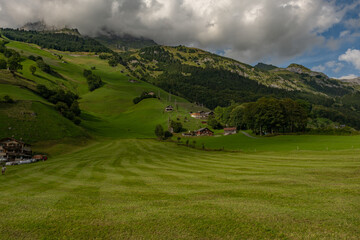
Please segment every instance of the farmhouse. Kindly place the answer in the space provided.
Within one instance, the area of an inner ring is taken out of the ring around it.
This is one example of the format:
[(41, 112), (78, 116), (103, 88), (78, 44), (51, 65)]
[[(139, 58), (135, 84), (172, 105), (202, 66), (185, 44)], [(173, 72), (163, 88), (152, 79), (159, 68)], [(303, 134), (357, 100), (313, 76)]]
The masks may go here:
[(174, 110), (173, 106), (170, 105), (166, 107), (165, 110), (166, 112), (170, 112)]
[(235, 127), (231, 127), (233, 128), (224, 128), (224, 135), (230, 135), (237, 134), (237, 128)]
[(190, 113), (191, 117), (195, 118), (196, 119), (206, 119), (210, 116), (213, 116), (214, 114), (215, 113), (211, 112), (197, 111), (199, 112), (192, 113), (192, 112)]
[(197, 113), (190, 113), (191, 117), (197, 119), (201, 119), (202, 117), (200, 112), (195, 112)]
[(8, 161), (12, 161), (25, 159), (29, 159), (32, 157), (32, 153), (31, 146), (21, 141), (19, 141), (13, 138), (5, 138), (0, 140), (0, 159), (5, 159)]
[(202, 128), (196, 131), (195, 132), (196, 136), (213, 136), (214, 132), (207, 128)]

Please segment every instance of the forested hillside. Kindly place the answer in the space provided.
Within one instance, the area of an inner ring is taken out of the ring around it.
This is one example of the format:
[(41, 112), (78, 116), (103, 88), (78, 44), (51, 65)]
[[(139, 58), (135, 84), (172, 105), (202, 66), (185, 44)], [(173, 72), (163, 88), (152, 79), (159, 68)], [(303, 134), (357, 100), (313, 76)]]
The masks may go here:
[(77, 35), (64, 33), (46, 32), (29, 31), (12, 29), (6, 28), (8, 29), (1, 29), (1, 34), (8, 38), (8, 39), (23, 42), (36, 44), (44, 48), (55, 49), (60, 51), (81, 52), (111, 52), (111, 50), (92, 38), (79, 36)]
[(168, 91), (213, 109), (218, 106), (227, 107), (235, 103), (240, 104), (250, 102), (254, 102), (263, 97), (287, 98), (304, 100), (312, 106), (311, 116), (315, 118), (328, 118), (335, 122), (340, 122), (360, 129), (359, 121), (360, 115), (359, 93), (357, 89), (336, 79), (331, 79), (322, 73), (312, 71), (300, 65), (292, 64), (286, 68), (280, 68), (270, 65), (260, 64), (255, 67), (197, 49), (182, 46), (172, 47), (155, 46), (145, 48), (135, 52), (122, 53), (122, 56), (127, 65), (127, 69), (134, 75), (144, 80), (152, 83)]
[[(335, 79), (331, 79), (322, 73), (312, 71), (301, 65), (293, 64), (286, 68), (280, 68), (271, 65), (259, 64), (255, 67), (198, 49), (181, 46), (176, 47), (152, 46), (130, 51), (114, 52), (93, 39), (70, 34), (61, 34), (50, 32), (41, 32), (3, 29), (2, 33), (9, 38), (24, 42), (36, 43), (40, 39), (39, 44), (51, 49), (74, 51), (102, 51), (97, 58), (97, 64), (104, 64), (108, 66), (108, 70), (120, 69), (122, 75), (151, 83), (170, 93), (186, 99), (197, 105), (213, 109), (217, 107), (229, 108), (251, 102), (255, 102), (264, 97), (279, 99), (289, 98), (296, 101), (300, 99), (306, 102), (310, 107), (307, 115), (313, 119), (325, 118), (339, 124), (344, 124), (360, 129), (360, 94), (356, 87)], [(35, 71), (30, 78), (37, 76), (36, 67), (56, 81), (68, 85), (69, 81), (60, 74), (40, 57), (29, 55), (27, 61), (33, 62), (30, 71)], [(81, 69), (76, 77), (85, 78), (88, 90), (93, 91), (100, 88), (106, 84), (96, 72), (96, 64), (85, 69)], [(3, 47), (2, 51), (6, 59), (5, 68), (15, 72), (22, 69), (23, 57), (11, 49), (7, 49)], [(72, 111), (72, 103), (64, 104), (52, 100), (60, 112), (69, 119), (77, 123), (81, 121), (76, 110)], [(65, 69), (71, 66), (63, 59), (62, 52), (52, 53), (53, 57), (61, 61)], [(71, 83), (72, 87), (78, 88), (77, 84)], [(130, 101), (140, 96), (139, 92)], [(222, 121), (222, 124), (230, 125), (227, 121)], [(4, 59), (0, 64), (4, 65)], [(78, 41), (78, 45), (73, 43)]]

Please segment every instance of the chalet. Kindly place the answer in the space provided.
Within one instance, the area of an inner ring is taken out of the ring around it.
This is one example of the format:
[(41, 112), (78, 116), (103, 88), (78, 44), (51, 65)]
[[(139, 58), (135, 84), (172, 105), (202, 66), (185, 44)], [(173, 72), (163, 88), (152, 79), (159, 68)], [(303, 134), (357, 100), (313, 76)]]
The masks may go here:
[(237, 128), (235, 127), (231, 127), (233, 128), (224, 128), (224, 135), (230, 135), (237, 134)]
[(29, 159), (32, 157), (32, 153), (31, 146), (21, 141), (19, 141), (13, 138), (5, 138), (0, 140), (0, 158), (5, 159), (8, 161), (12, 161), (25, 159)]
[(197, 119), (201, 119), (202, 117), (200, 112), (195, 112), (197, 113), (190, 113), (191, 117)]
[(172, 112), (174, 110), (173, 106), (170, 105), (166, 107), (165, 110), (167, 112)]
[(196, 136), (213, 136), (214, 134), (214, 132), (207, 128), (202, 128), (196, 131), (195, 132)]
[(199, 112), (192, 113), (192, 112), (190, 113), (191, 117), (195, 118), (196, 119), (206, 119), (210, 116), (213, 116), (214, 114), (215, 113), (211, 112), (197, 111)]

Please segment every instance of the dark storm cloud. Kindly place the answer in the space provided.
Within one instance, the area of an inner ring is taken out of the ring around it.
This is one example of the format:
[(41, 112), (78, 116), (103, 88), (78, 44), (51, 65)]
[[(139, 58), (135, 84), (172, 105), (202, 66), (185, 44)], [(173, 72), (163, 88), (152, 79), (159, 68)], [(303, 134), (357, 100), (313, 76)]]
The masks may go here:
[(29, 21), (43, 20), (50, 25), (77, 27), (82, 33), (93, 35), (105, 27), (119, 33), (128, 33), (138, 36), (143, 36), (151, 38), (160, 43), (173, 45), (178, 44), (185, 44), (213, 50), (223, 50), (226, 55), (244, 61), (250, 62), (261, 59), (268, 58), (281, 60), (290, 58), (303, 53), (314, 46), (325, 42), (321, 34), (335, 24), (340, 22), (346, 12), (346, 8), (339, 8), (334, 1), (316, 0), (226, 0), (98, 0), (0, 0), (0, 25), (8, 27), (18, 27)]

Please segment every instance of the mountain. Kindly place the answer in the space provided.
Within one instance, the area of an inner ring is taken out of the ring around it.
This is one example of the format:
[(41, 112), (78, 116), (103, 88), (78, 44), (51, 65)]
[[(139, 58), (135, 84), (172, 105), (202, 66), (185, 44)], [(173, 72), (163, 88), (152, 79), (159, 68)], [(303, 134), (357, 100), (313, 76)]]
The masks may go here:
[[(150, 39), (142, 37), (135, 37), (129, 34), (124, 33), (122, 34), (118, 34), (105, 28), (98, 32), (94, 38), (96, 40), (103, 45), (113, 50), (117, 50), (126, 51), (132, 49), (140, 49), (146, 47), (155, 46), (159, 45), (157, 43)], [(64, 34), (73, 35), (84, 38), (89, 36), (82, 36), (79, 31), (75, 28), (73, 29), (65, 26), (61, 27), (51, 26), (47, 25), (44, 21), (38, 21), (36, 22), (30, 22), (21, 27), (20, 30), (25, 31), (31, 32), (33, 35), (33, 32), (42, 33), (53, 34)]]
[(273, 69), (279, 68), (275, 66), (270, 64), (259, 63), (253, 67), (255, 67), (255, 68), (266, 71), (275, 70)]
[[(231, 59), (220, 56), (198, 49), (181, 46), (176, 47), (154, 46), (131, 52), (127, 52), (122, 55), (127, 64), (128, 69), (136, 76), (175, 92), (182, 96), (186, 96), (193, 101), (201, 102), (212, 108), (216, 105), (227, 105), (233, 100), (242, 99), (245, 101), (256, 99), (256, 96), (277, 94), (280, 96), (302, 97), (322, 99), (326, 101), (338, 96), (343, 96), (356, 90), (336, 79), (331, 79), (323, 73), (314, 72), (301, 65), (292, 64), (286, 68), (277, 68), (261, 65), (262, 69)], [(221, 104), (215, 100), (213, 95), (205, 94), (212, 89), (218, 97)], [(204, 91), (203, 96), (191, 92), (198, 87)], [(189, 85), (185, 89), (181, 90), (179, 84)], [(268, 68), (272, 70), (263, 69)]]
[(74, 29), (66, 27), (67, 26), (61, 27), (51, 26), (47, 25), (44, 21), (39, 21), (37, 22), (30, 22), (21, 27), (20, 30), (29, 31), (43, 32), (56, 33), (61, 33), (79, 36), (81, 35), (78, 30), (79, 29)]
[(104, 29), (102, 31), (98, 33), (97, 37), (94, 38), (111, 49), (115, 50), (119, 50), (126, 51), (132, 49), (140, 49), (146, 47), (155, 46), (159, 45), (157, 43), (150, 39), (149, 39), (142, 37), (135, 37), (129, 34), (124, 34), (120, 35), (112, 31), (111, 31)]
[[(314, 72), (303, 66), (294, 63), (285, 68), (270, 68), (271, 70), (260, 69), (244, 63), (199, 49), (182, 46), (172, 47), (159, 45), (115, 53), (91, 37), (84, 38), (71, 35), (51, 33), (20, 31), (8, 29), (2, 29), (2, 34), (13, 40), (36, 43), (50, 51), (63, 65), (59, 70), (56, 64), (55, 72), (65, 79), (54, 79), (55, 87), (59, 83), (68, 85), (70, 83), (77, 88), (70, 91), (79, 91), (78, 87), (83, 89), (84, 85), (77, 82), (63, 80), (83, 78), (82, 72), (84, 68), (88, 69), (101, 67), (100, 75), (95, 75), (90, 78), (97, 81), (98, 77), (111, 80), (104, 81), (105, 86), (93, 92), (101, 92), (111, 85), (111, 92), (115, 95), (123, 88), (114, 83), (120, 79), (127, 79), (125, 86), (129, 87), (124, 94), (132, 90), (136, 85), (127, 83), (145, 82), (157, 91), (162, 91), (161, 97), (168, 94), (163, 91), (170, 93), (178, 100), (183, 99), (190, 102), (193, 107), (203, 106), (214, 110), (217, 106), (226, 107), (235, 103), (239, 104), (253, 102), (264, 97), (289, 98), (305, 101), (311, 106), (319, 106), (313, 116), (328, 118), (336, 122), (342, 122), (359, 128), (360, 110), (360, 95), (357, 87), (336, 79), (332, 79), (322, 73)], [(78, 58), (70, 65), (72, 58), (66, 58), (67, 52), (52, 52), (52, 48), (60, 51), (81, 52), (103, 52), (103, 54), (88, 54), (83, 58)], [(104, 111), (103, 102), (97, 103), (91, 102), (91, 106), (86, 104), (88, 112), (94, 113), (94, 107), (98, 107), (98, 110)], [(107, 119), (99, 125), (102, 125), (102, 132), (113, 128), (112, 120)], [(84, 125), (94, 129), (93, 124), (98, 125), (95, 121), (84, 121)], [(138, 92), (124, 103), (128, 104), (136, 97), (142, 96), (142, 92)], [(75, 77), (68, 72), (68, 68), (78, 69)], [(98, 96), (102, 99), (117, 99), (112, 95)], [(85, 100), (88, 96), (94, 96), (92, 92), (80, 97)], [(109, 104), (114, 109), (118, 109), (119, 100), (115, 105)], [(28, 66), (32, 63), (27, 63), (26, 69), (19, 72), (29, 71)], [(147, 129), (146, 136), (154, 132)], [(80, 41), (86, 41), (82, 44), (75, 45)], [(28, 44), (23, 44), (23, 49), (27, 48)], [(112, 126), (106, 127), (105, 121)], [(127, 126), (127, 122), (122, 122), (123, 126)], [(118, 116), (115, 121), (123, 119)], [(142, 90), (147, 92), (150, 87)], [(32, 74), (27, 77), (33, 79)], [(59, 54), (64, 58), (60, 60)], [(60, 40), (61, 44), (55, 45)], [(184, 112), (189, 111), (189, 106)], [(105, 115), (111, 116), (112, 112)], [(142, 118), (140, 113), (137, 118)], [(124, 134), (123, 130), (118, 134)], [(91, 97), (92, 100), (99, 99)], [(101, 118), (103, 116), (92, 116)], [(44, 42), (44, 37), (48, 37)], [(11, 41), (10, 46), (14, 45)]]

